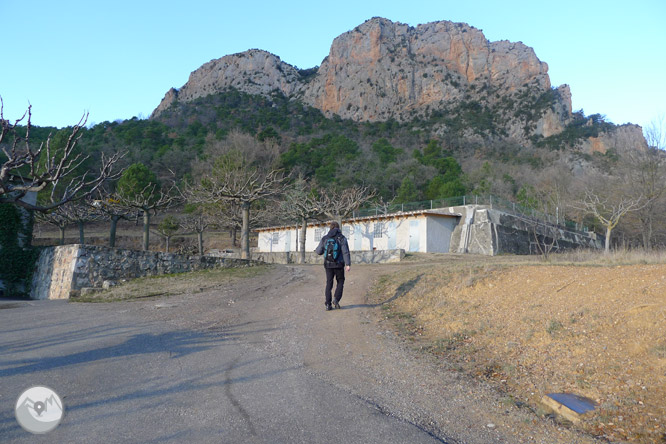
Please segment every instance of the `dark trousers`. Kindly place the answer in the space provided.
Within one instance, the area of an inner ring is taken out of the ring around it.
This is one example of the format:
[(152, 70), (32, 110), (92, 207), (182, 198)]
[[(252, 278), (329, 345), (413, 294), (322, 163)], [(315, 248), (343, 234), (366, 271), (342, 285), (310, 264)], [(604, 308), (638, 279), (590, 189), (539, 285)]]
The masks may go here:
[(326, 305), (331, 305), (332, 301), (332, 294), (333, 280), (335, 276), (337, 283), (334, 297), (338, 302), (341, 300), (343, 292), (345, 277), (344, 268), (325, 268), (326, 274), (325, 302)]

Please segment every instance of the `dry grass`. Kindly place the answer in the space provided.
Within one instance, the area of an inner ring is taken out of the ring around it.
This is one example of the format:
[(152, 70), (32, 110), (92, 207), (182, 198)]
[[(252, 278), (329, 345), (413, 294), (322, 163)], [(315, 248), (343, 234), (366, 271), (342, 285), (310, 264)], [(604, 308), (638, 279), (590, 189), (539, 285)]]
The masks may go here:
[(102, 290), (92, 294), (69, 299), (73, 302), (113, 302), (127, 300), (134, 300), (184, 294), (194, 294), (225, 285), (234, 280), (252, 278), (259, 276), (267, 271), (271, 266), (259, 266), (236, 268), (219, 268), (186, 273), (155, 276), (134, 279), (107, 290)]
[(554, 256), (548, 264), (537, 258), (513, 257), (482, 258), (438, 257), (432, 265), (422, 259), (420, 267), (413, 267), (381, 280), (374, 302), (394, 298), (382, 312), (407, 339), (466, 372), (489, 381), (508, 394), (511, 399), (539, 410), (539, 401), (544, 394), (554, 392), (571, 392), (594, 399), (599, 407), (579, 425), (587, 432), (612, 439), (639, 442), (660, 442), (666, 435), (666, 275), (665, 255), (658, 253), (619, 252), (610, 255), (581, 253)]

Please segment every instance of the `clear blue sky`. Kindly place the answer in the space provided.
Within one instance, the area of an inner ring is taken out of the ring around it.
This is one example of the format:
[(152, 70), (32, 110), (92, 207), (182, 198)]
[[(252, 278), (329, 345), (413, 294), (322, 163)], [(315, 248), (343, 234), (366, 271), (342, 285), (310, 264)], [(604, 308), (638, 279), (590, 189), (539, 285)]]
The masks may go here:
[(666, 0), (602, 1), (565, 0), (556, 2), (475, 0), (339, 1), (334, 2), (257, 0), (248, 2), (220, 0), (158, 1), (0, 0), (0, 18), (2, 25), (2, 61), (0, 65), (0, 95), (4, 100), (4, 117), (14, 121), (32, 103), (34, 125), (63, 127), (77, 122), (85, 110), (90, 112), (89, 123), (149, 116), (169, 88), (183, 86), (191, 72), (209, 60), (253, 48), (264, 49), (303, 69), (319, 65), (328, 53), (332, 39), (377, 15), (411, 25), (441, 20), (464, 22), (482, 30), (489, 40), (520, 41), (533, 48), (540, 59), (548, 63), (552, 85), (570, 84), (574, 110), (605, 114), (614, 124), (633, 122), (645, 127), (666, 112)]

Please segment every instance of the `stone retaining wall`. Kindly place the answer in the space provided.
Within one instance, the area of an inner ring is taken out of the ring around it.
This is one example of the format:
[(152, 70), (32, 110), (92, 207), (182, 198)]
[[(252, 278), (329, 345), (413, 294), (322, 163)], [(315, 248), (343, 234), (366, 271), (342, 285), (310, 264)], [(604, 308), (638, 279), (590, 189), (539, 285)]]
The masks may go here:
[[(405, 257), (405, 251), (402, 249), (394, 249), (392, 250), (356, 251), (350, 252), (352, 266), (356, 264), (388, 263), (395, 262), (399, 262)], [(253, 251), (252, 256), (253, 260), (269, 263), (286, 264), (294, 264), (299, 263), (300, 252), (265, 252)], [(307, 264), (323, 264), (324, 260), (324, 255), (320, 256), (313, 252), (306, 252), (305, 258)]]
[(185, 272), (211, 268), (242, 267), (257, 265), (256, 261), (219, 257), (192, 255), (182, 255), (158, 252), (140, 251), (77, 244), (45, 248), (40, 254), (33, 277), (31, 292), (31, 299), (65, 299), (79, 294), (84, 287), (101, 288), (106, 280), (113, 282), (122, 280), (148, 276)]
[(582, 232), (571, 230), (524, 216), (516, 215), (488, 208), (470, 207), (456, 207), (463, 215), (452, 236), (451, 247), (452, 252), (481, 254), (486, 255), (511, 254), (540, 254), (540, 246), (553, 244), (553, 252), (583, 248), (588, 249), (601, 249), (605, 238), (590, 232)]

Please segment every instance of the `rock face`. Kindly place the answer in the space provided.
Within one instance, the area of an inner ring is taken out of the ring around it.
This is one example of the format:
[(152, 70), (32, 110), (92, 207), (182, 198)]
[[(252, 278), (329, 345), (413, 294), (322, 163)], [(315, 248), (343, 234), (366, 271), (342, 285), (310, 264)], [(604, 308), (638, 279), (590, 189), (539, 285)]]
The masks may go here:
[[(532, 48), (520, 43), (505, 41), (489, 42), (480, 30), (463, 23), (440, 21), (413, 27), (381, 18), (374, 18), (334, 39), (330, 52), (313, 75), (301, 75), (298, 70), (268, 52), (255, 49), (210, 61), (192, 73), (183, 88), (169, 90), (151, 117), (157, 117), (175, 102), (187, 102), (232, 88), (248, 93), (268, 96), (277, 92), (319, 109), (328, 117), (335, 115), (357, 121), (411, 120), (417, 117), (427, 117), (433, 112), (454, 114), (460, 111), (457, 107), (473, 105), (477, 107), (471, 114), (480, 109), (490, 114), (501, 135), (525, 143), (533, 136), (549, 137), (561, 133), (572, 120), (571, 92), (566, 84), (551, 90), (547, 64), (539, 60)], [(582, 148), (587, 151), (604, 150), (614, 141), (588, 141)], [(628, 128), (622, 134), (635, 142), (643, 140), (640, 128)], [(446, 131), (446, 127), (434, 128), (435, 134)]]
[(321, 64), (317, 77), (303, 90), (304, 101), (330, 115), (335, 114), (356, 120), (407, 120), (430, 107), (434, 109), (450, 103), (477, 96), (483, 87), (492, 87), (507, 95), (527, 83), (544, 91), (550, 88), (547, 64), (540, 62), (532, 49), (520, 43), (502, 42), (488, 42), (481, 31), (465, 24), (442, 21), (413, 27), (379, 18), (368, 21), (355, 29), (336, 38), (333, 43), (329, 55)]
[(157, 116), (177, 100), (186, 102), (225, 90), (231, 87), (250, 94), (267, 95), (277, 91), (287, 96), (293, 95), (300, 86), (300, 76), (294, 67), (281, 61), (279, 57), (262, 50), (254, 49), (240, 53), (226, 56), (209, 62), (205, 64), (191, 74), (187, 83), (180, 89), (171, 88), (167, 93), (161, 103), (153, 112), (151, 117)]
[[(267, 52), (254, 49), (208, 62), (192, 73), (187, 83), (180, 90), (170, 89), (151, 117), (156, 117), (176, 100), (186, 102), (230, 88), (253, 94), (269, 95), (277, 91), (289, 97), (297, 97), (330, 117), (334, 114), (358, 121), (372, 121), (392, 119), (403, 121), (431, 110), (441, 109), (466, 99), (475, 100), (492, 90), (502, 97), (529, 86), (533, 91), (548, 91), (550, 87), (547, 64), (539, 60), (532, 49), (522, 44), (505, 41), (489, 42), (481, 31), (465, 24), (442, 21), (412, 27), (381, 18), (374, 18), (337, 37), (314, 78), (306, 82), (295, 68)], [(561, 94), (564, 109), (571, 109), (570, 94)], [(544, 123), (544, 133), (557, 129), (558, 125)]]

